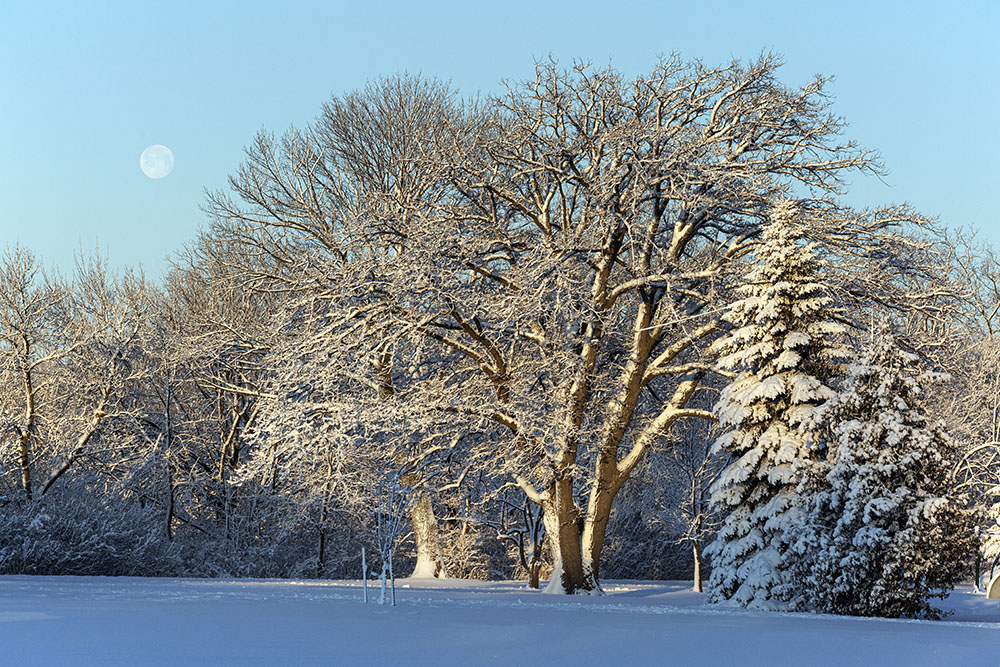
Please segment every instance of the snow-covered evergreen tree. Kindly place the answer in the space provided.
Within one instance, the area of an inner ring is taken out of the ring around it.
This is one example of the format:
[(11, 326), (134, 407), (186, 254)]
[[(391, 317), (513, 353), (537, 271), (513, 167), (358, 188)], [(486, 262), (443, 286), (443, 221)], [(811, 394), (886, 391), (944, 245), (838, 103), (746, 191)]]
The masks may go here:
[(794, 568), (803, 586), (796, 607), (829, 613), (892, 617), (937, 617), (940, 613), (929, 605), (928, 598), (943, 597), (968, 570), (973, 547), (972, 514), (948, 488), (956, 448), (941, 424), (929, 418), (919, 403), (924, 390), (943, 377), (920, 369), (918, 356), (902, 350), (892, 332), (881, 330), (862, 359), (851, 366), (844, 391), (823, 408), (831, 432), (830, 457), (814, 479), (805, 481), (800, 490), (808, 499), (800, 523), (789, 534), (802, 557)]
[(845, 355), (834, 341), (844, 329), (836, 320), (830, 295), (822, 282), (822, 265), (812, 244), (801, 244), (795, 204), (785, 200), (774, 208), (757, 253), (758, 262), (742, 288), (743, 298), (732, 304), (725, 317), (734, 330), (718, 343), (723, 353), (719, 366), (735, 371), (737, 377), (722, 391), (715, 410), (724, 433), (715, 443), (716, 451), (726, 450), (733, 459), (714, 487), (713, 502), (731, 511), (709, 551), (713, 570), (708, 584), (710, 601), (731, 600), (748, 607), (779, 608), (793, 594), (784, 563), (788, 546), (782, 536), (797, 512), (796, 488), (802, 474), (819, 455), (809, 433), (818, 406), (835, 394), (829, 385)]

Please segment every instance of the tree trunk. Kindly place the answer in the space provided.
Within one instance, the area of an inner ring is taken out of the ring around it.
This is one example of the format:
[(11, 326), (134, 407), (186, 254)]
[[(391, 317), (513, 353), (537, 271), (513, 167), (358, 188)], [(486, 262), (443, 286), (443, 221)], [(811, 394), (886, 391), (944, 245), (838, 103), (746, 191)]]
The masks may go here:
[(172, 541), (173, 537), (172, 525), (174, 517), (175, 502), (174, 495), (174, 485), (169, 463), (167, 463), (166, 468), (167, 496), (165, 522), (166, 536), (168, 541)]
[(580, 530), (578, 521), (579, 510), (573, 497), (573, 485), (570, 479), (562, 479), (553, 482), (543, 499), (544, 519), (546, 534), (554, 560), (553, 571), (548, 584), (542, 592), (558, 594), (602, 594), (591, 569), (585, 568), (582, 555)]
[(416, 578), (447, 578), (446, 568), (443, 559), (438, 526), (429, 494), (421, 493), (411, 510), (410, 515), (416, 547), (417, 561), (411, 577)]
[(19, 448), (19, 463), (21, 471), (22, 485), (28, 500), (32, 500), (32, 488), (30, 462), (27, 431), (20, 437)]
[(165, 524), (167, 541), (172, 541), (173, 537), (172, 525), (174, 514), (174, 485), (170, 461), (168, 457), (172, 443), (172, 432), (171, 409), (172, 394), (168, 375), (164, 395), (165, 439), (165, 443), (162, 454), (166, 479), (167, 498)]
[(617, 475), (617, 463), (612, 454), (605, 450), (597, 467), (597, 478), (590, 493), (582, 537), (584, 565), (592, 578), (595, 586), (599, 586), (599, 566), (608, 522), (615, 497), (621, 485)]
[(702, 558), (700, 540), (693, 540), (692, 545), (694, 562), (693, 585), (693, 591), (699, 593), (703, 592), (702, 579)]
[(541, 560), (533, 557), (529, 564), (528, 572), (529, 576), (528, 587), (534, 589), (539, 589), (539, 584), (541, 565)]
[[(29, 442), (33, 431), (35, 415), (35, 394), (32, 379), (30, 373), (26, 371), (23, 378), (25, 397), (25, 415), (23, 428), (19, 429), (19, 463), (21, 471), (22, 485), (28, 500), (32, 500), (32, 486)], [(27, 342), (25, 346), (27, 351)]]
[(319, 544), (317, 568), (317, 578), (322, 578), (325, 568), (326, 546), (326, 529), (329, 517), (329, 508), (333, 485), (333, 472), (332, 461), (328, 459), (327, 473), (327, 477), (324, 488), (318, 526), (319, 540)]
[(625, 479), (618, 468), (618, 453), (628, 427), (632, 420), (643, 385), (642, 381), (648, 364), (653, 344), (650, 328), (657, 306), (656, 301), (649, 300), (641, 304), (637, 313), (633, 331), (632, 351), (623, 373), (621, 387), (608, 417), (609, 426), (596, 463), (596, 478), (590, 492), (583, 534), (584, 565), (592, 574), (595, 585), (599, 585), (599, 565), (608, 523), (615, 498)]
[(325, 527), (321, 526), (318, 531), (319, 535), (317, 570), (317, 578), (322, 578), (324, 573), (325, 567), (326, 535)]

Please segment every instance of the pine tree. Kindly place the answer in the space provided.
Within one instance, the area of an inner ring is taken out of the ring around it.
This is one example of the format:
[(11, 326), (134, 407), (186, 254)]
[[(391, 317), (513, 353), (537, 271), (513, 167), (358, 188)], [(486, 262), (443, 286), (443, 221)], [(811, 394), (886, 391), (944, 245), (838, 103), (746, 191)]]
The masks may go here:
[(713, 489), (713, 502), (731, 511), (709, 551), (713, 567), (709, 583), (709, 600), (716, 602), (728, 600), (747, 606), (779, 609), (792, 593), (784, 565), (788, 546), (783, 537), (786, 527), (797, 513), (796, 489), (803, 471), (820, 455), (808, 434), (818, 406), (835, 394), (829, 385), (845, 355), (832, 341), (844, 330), (835, 318), (831, 297), (822, 282), (822, 265), (812, 244), (801, 245), (795, 205), (785, 200), (774, 208), (757, 253), (758, 262), (742, 289), (743, 298), (732, 304), (725, 318), (734, 328), (718, 345), (724, 354), (719, 365), (736, 372), (736, 378), (722, 391), (715, 410), (724, 433), (715, 444), (716, 451), (726, 451), (733, 459)]
[(920, 405), (921, 394), (943, 376), (920, 370), (918, 357), (901, 349), (894, 335), (883, 329), (861, 360), (851, 366), (844, 391), (823, 408), (831, 431), (830, 457), (815, 479), (806, 481), (799, 490), (810, 497), (798, 526), (792, 528), (796, 551), (803, 556), (795, 567), (803, 586), (796, 607), (822, 612), (868, 616), (936, 618), (941, 614), (927, 602), (930, 597), (943, 597), (968, 570), (967, 556), (972, 550), (972, 513), (964, 509), (962, 499), (949, 493), (949, 474), (956, 451), (942, 424), (930, 420)]

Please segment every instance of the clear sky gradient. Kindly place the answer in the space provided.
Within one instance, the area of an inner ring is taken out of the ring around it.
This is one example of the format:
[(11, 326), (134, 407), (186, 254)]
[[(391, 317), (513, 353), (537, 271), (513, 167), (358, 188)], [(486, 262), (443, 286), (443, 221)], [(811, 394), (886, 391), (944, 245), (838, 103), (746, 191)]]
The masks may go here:
[[(870, 178), (854, 183), (849, 201), (858, 206), (907, 201), (951, 226), (975, 226), (1000, 247), (1000, 219), (994, 209), (1000, 147), (1000, 0), (880, 2), (586, 2), (309, 2), (304, 0), (217, 2), (61, 1), (0, 0), (0, 247), (16, 243), (31, 248), (49, 265), (68, 273), (76, 250), (100, 250), (116, 266), (141, 264), (151, 278), (162, 276), (170, 254), (193, 238), (206, 219), (200, 209), (205, 189), (221, 189), (259, 128), (277, 132), (312, 121), (327, 98), (362, 86), (369, 79), (404, 69), (450, 80), (465, 95), (498, 91), (502, 80), (528, 78), (535, 59), (550, 55), (568, 64), (574, 57), (613, 65), (630, 75), (650, 69), (659, 55), (673, 51), (717, 65), (772, 49), (786, 58), (781, 77), (790, 86), (804, 83), (815, 73), (834, 74), (835, 111), (850, 121), (849, 136), (880, 151), (890, 172), (885, 184)], [(139, 153), (152, 143), (168, 145), (177, 159), (173, 173), (159, 181), (145, 177), (139, 167)]]

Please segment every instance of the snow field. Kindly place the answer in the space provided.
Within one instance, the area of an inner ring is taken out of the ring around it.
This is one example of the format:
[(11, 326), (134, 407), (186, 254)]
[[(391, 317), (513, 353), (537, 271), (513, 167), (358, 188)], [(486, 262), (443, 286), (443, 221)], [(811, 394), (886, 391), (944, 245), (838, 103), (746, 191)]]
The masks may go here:
[(555, 597), (524, 589), (523, 583), (397, 579), (397, 608), (362, 603), (360, 582), (105, 578), (4, 576), (0, 578), (0, 665), (369, 665), (494, 664), (517, 665), (964, 665), (1000, 665), (1000, 612), (997, 603), (962, 587), (941, 605), (956, 612), (945, 621), (911, 621), (761, 612), (704, 603), (704, 596), (690, 592), (688, 582), (609, 582), (604, 597)]

